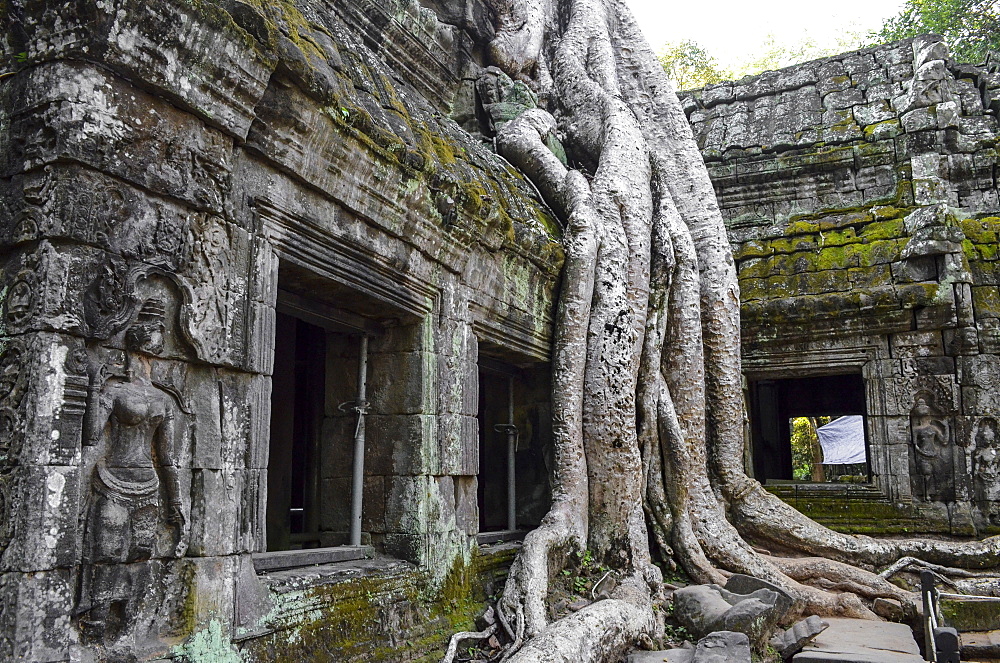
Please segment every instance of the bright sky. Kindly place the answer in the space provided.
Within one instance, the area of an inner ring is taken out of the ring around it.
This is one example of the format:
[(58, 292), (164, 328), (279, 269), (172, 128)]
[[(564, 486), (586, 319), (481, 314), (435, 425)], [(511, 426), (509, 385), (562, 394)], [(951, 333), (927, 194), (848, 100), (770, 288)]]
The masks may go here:
[(626, 0), (654, 50), (658, 52), (665, 42), (689, 39), (698, 42), (725, 67), (731, 66), (750, 54), (759, 53), (769, 33), (774, 34), (778, 43), (796, 43), (807, 37), (813, 39), (819, 46), (833, 45), (838, 37), (849, 31), (864, 33), (881, 26), (884, 19), (899, 13), (905, 0), (838, 0), (831, 2), (808, 0), (793, 2), (785, 0), (684, 0), (677, 2), (666, 0)]

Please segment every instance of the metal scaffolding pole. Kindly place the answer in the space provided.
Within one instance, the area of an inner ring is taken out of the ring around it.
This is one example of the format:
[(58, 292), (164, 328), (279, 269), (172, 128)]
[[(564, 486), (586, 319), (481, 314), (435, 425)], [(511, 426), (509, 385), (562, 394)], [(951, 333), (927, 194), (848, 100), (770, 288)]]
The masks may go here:
[(507, 529), (511, 531), (516, 530), (517, 526), (516, 517), (516, 487), (515, 464), (517, 440), (518, 431), (514, 423), (514, 377), (510, 376), (508, 384), (508, 423), (495, 425), (494, 431), (505, 433), (507, 438)]
[(365, 415), (368, 409), (366, 398), (368, 335), (362, 335), (360, 339), (360, 350), (358, 374), (358, 396), (353, 408), (357, 414), (357, 422), (354, 441), (350, 541), (350, 546), (361, 546), (362, 509), (362, 501), (364, 482), (365, 430)]
[(508, 481), (507, 502), (507, 514), (508, 530), (517, 530), (516, 515), (516, 495), (515, 462), (517, 439), (517, 431), (514, 421), (514, 379), (511, 375), (508, 384), (508, 423), (506, 427), (508, 447), (507, 454), (507, 477)]

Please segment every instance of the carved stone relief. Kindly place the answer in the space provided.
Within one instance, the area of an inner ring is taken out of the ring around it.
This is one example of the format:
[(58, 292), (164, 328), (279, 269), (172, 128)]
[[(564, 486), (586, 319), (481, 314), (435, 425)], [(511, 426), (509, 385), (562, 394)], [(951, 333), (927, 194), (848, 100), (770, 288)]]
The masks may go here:
[(998, 424), (996, 419), (992, 417), (985, 417), (979, 421), (974, 437), (975, 443), (975, 449), (973, 461), (973, 477), (975, 496), (978, 502), (1000, 502), (1000, 440), (998, 440)]
[(19, 341), (0, 341), (0, 554), (6, 549), (12, 539), (14, 518), (12, 501), (14, 496), (13, 486), (16, 479), (14, 472), (24, 440), (22, 426), (22, 405), (27, 389), (27, 380), (28, 372), (25, 365), (25, 350)]
[(953, 466), (955, 451), (950, 439), (950, 431), (946, 418), (937, 406), (933, 394), (926, 391), (918, 391), (910, 415), (911, 443), (911, 483), (914, 496), (925, 501), (952, 501), (955, 495)]
[(89, 383), (83, 429), (83, 447), (94, 449), (87, 504), (83, 507), (85, 523), (79, 585), (75, 612), (82, 637), (88, 643), (111, 646), (130, 630), (152, 577), (152, 571), (144, 562), (154, 557), (181, 557), (185, 551), (185, 520), (177, 443), (191, 410), (178, 389), (155, 380), (153, 365), (164, 352), (170, 312), (177, 308), (158, 294), (142, 300), (126, 329), (114, 336), (124, 344), (124, 353), (114, 353), (111, 348), (93, 347), (89, 354)]
[(190, 270), (195, 294), (190, 318), (192, 333), (202, 340), (204, 350), (211, 357), (224, 356), (231, 338), (240, 335), (231, 333), (220, 334), (218, 330), (235, 330), (238, 303), (232, 291), (233, 267), (231, 258), (233, 247), (226, 225), (222, 219), (212, 216), (199, 218), (192, 229), (192, 243), (193, 247)]

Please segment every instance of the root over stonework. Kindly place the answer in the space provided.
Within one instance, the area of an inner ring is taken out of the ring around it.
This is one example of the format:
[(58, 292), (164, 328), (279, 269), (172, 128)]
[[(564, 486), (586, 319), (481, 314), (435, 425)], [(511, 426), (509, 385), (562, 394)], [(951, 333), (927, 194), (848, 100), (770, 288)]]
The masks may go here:
[[(697, 582), (722, 582), (732, 573), (750, 574), (784, 587), (795, 600), (797, 613), (878, 618), (872, 609), (875, 598), (892, 599), (913, 615), (915, 597), (875, 573), (906, 555), (947, 567), (990, 569), (1000, 565), (1000, 538), (962, 544), (937, 541), (885, 541), (836, 533), (816, 524), (762, 489), (742, 468), (744, 416), (740, 366), (739, 295), (733, 258), (711, 182), (673, 88), (621, 0), (488, 0), (496, 12), (496, 37), (489, 48), (494, 64), (537, 90), (542, 108), (528, 110), (503, 126), (496, 138), (497, 150), (529, 177), (564, 222), (566, 259), (553, 348), (553, 425), (556, 457), (552, 508), (539, 527), (528, 535), (511, 571), (498, 608), (512, 642), (503, 658), (513, 661), (608, 661), (640, 641), (658, 640), (663, 626), (654, 609), (661, 592), (661, 574), (651, 560), (650, 540), (662, 559), (676, 561)], [(616, 575), (614, 587), (602, 601), (550, 623), (547, 601), (551, 584), (575, 554), (585, 550)], [(567, 168), (548, 146), (555, 134), (578, 169)], [(750, 541), (807, 559), (770, 557), (756, 552)]]

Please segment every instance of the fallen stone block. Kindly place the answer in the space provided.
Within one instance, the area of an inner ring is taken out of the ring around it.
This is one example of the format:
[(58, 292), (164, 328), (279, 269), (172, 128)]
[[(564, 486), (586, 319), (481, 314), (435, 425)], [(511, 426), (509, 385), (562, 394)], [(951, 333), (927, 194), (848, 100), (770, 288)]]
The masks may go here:
[(770, 644), (783, 658), (787, 660), (800, 651), (830, 625), (818, 617), (813, 615), (795, 624), (787, 630), (771, 639)]

